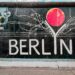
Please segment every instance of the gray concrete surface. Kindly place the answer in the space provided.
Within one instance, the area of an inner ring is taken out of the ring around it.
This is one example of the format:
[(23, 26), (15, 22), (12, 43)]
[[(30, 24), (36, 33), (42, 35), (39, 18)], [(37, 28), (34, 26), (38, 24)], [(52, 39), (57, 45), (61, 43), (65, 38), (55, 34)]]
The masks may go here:
[(15, 68), (17, 67), (13, 68), (1, 68), (0, 66), (0, 75), (75, 75), (75, 69), (73, 68), (62, 68), (56, 69), (58, 68), (54, 69), (56, 68)]

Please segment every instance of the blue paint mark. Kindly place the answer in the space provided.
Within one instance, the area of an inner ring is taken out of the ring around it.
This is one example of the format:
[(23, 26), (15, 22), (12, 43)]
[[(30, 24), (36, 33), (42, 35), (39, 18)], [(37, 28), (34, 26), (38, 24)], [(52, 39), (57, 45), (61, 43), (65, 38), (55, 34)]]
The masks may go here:
[(62, 2), (62, 0), (51, 0), (51, 2)]

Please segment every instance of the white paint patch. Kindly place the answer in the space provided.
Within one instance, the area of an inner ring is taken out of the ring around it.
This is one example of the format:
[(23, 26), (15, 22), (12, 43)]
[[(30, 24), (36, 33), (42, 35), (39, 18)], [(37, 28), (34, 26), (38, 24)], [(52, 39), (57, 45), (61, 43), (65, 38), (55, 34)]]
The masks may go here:
[(57, 68), (61, 68), (63, 67), (67, 68), (65, 67), (70, 68), (75, 68), (75, 61), (71, 60), (73, 61), (69, 60), (70, 61), (66, 60), (68, 61), (64, 60), (60, 59), (62, 60), (58, 59), (59, 60), (53, 59), (51, 62), (51, 58), (49, 61), (48, 59), (46, 60), (39, 59), (41, 60), (37, 59), (34, 59), (30, 60), (32, 59), (26, 60), (24, 60), (20, 61), (22, 60), (18, 60), (14, 59), (16, 60), (12, 59), (14, 60), (9, 61), (11, 60), (6, 61), (8, 60), (0, 60), (0, 67), (44, 67)]

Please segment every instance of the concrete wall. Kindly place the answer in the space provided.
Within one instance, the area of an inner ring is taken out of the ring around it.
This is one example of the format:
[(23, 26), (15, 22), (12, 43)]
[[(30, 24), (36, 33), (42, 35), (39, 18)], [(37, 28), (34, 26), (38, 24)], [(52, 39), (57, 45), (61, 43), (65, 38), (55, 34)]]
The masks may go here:
[(75, 2), (75, 0), (0, 0), (0, 2), (22, 2), (20, 1), (29, 2)]

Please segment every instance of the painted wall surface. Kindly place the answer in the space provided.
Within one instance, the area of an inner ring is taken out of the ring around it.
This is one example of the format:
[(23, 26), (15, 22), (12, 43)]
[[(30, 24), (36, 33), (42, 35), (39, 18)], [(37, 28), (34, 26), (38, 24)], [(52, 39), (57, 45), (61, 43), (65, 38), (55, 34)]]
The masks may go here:
[[(66, 31), (65, 27), (66, 28), (64, 24), (65, 24), (67, 25), (67, 32), (68, 31), (65, 36), (67, 35), (68, 36), (68, 40), (66, 37), (66, 39), (60, 35), (61, 37), (59, 38), (58, 36), (57, 41), (57, 43), (58, 47), (57, 47), (56, 46), (57, 45), (52, 42), (54, 42), (53, 40), (55, 39), (55, 43), (56, 43), (56, 38), (57, 37), (53, 38), (52, 34), (48, 34), (52, 36), (47, 36), (46, 34), (44, 38), (42, 35), (44, 34), (38, 35), (40, 36), (46, 40), (45, 43), (46, 41), (46, 47), (47, 45), (46, 49), (47, 49), (51, 49), (54, 48), (54, 45), (55, 45), (55, 49), (57, 48), (58, 50), (58, 53), (56, 50), (55, 53), (52, 53), (55, 51), (51, 50), (52, 54), (51, 56), (51, 52), (50, 54), (49, 50), (48, 51), (43, 53), (44, 55), (38, 54), (40, 53), (36, 50), (34, 53), (34, 50), (32, 55), (30, 51), (30, 55), (29, 56), (27, 52), (25, 53), (21, 52), (22, 55), (19, 55), (19, 53), (16, 53), (16, 55), (10, 53), (9, 55), (8, 49), (10, 50), (8, 46), (9, 44), (9, 42), (7, 42), (12, 40), (10, 39), (16, 39), (18, 42), (19, 44), (19, 40), (20, 38), (30, 40), (26, 38), (30, 38), (29, 37), (29, 35), (25, 34), (24, 35), (23, 31), (25, 31), (24, 26), (26, 25), (23, 25), (24, 23), (20, 26), (22, 22), (26, 21), (22, 19), (25, 19), (25, 18), (22, 18), (26, 16), (26, 19), (28, 18), (28, 20), (30, 23), (25, 23), (27, 24), (30, 24), (31, 23), (31, 18), (34, 21), (35, 21), (32, 17), (36, 19), (40, 19), (40, 14), (44, 19), (41, 19), (45, 21), (45, 17), (46, 17), (45, 14), (47, 14), (48, 10), (52, 8), (43, 9), (30, 9), (30, 12), (28, 11), (29, 9), (25, 8), (19, 9), (21, 8), (9, 8), (5, 7), (7, 8), (0, 8), (0, 43), (1, 41), (0, 46), (0, 66), (12, 66), (29, 67), (37, 67), (35, 66), (42, 67), (75, 67), (75, 65), (72, 65), (75, 63), (74, 58), (75, 60), (75, 53), (74, 49), (75, 49), (74, 45), (75, 43), (75, 37), (74, 39), (75, 32), (74, 34), (70, 36), (69, 34), (71, 33), (71, 34), (73, 33), (75, 29), (73, 28), (75, 28), (74, 23), (75, 25), (74, 21), (75, 23), (74, 19), (75, 21), (74, 15), (75, 17), (74, 11), (75, 13), (75, 8), (60, 8), (65, 14), (66, 15), (64, 23), (63, 22), (64, 27), (62, 27), (63, 29), (63, 31)], [(24, 2), (22, 1), (27, 2), (31, 2), (29, 1), (34, 2), (74, 2), (75, 0), (2, 0), (2, 1), (0, 0), (0, 2)], [(69, 22), (72, 22), (70, 23), (69, 24), (71, 25), (68, 25), (66, 23), (66, 20), (67, 22), (69, 18)], [(35, 39), (37, 38), (35, 36), (39, 36), (35, 34), (34, 34), (31, 38), (34, 36)], [(41, 50), (41, 48), (38, 48), (41, 47), (41, 43), (40, 45), (37, 49), (39, 50), (39, 49)], [(39, 37), (38, 37), (37, 39), (39, 39), (39, 44), (41, 41)], [(73, 25), (72, 29), (70, 29), (72, 24), (71, 24), (72, 23), (73, 23)], [(54, 26), (54, 28), (56, 32), (58, 28), (55, 28)], [(13, 20), (16, 20), (18, 24), (14, 24), (17, 23)], [(25, 9), (24, 14), (23, 11), (22, 13), (23, 9)], [(58, 13), (58, 17), (60, 15), (59, 11)], [(27, 40), (20, 40), (25, 42)], [(61, 52), (59, 52), (59, 48), (61, 49)], [(50, 24), (46, 23), (47, 26), (50, 26), (48, 25)], [(19, 34), (22, 37), (18, 37)], [(20, 24), (19, 27), (16, 25)], [(25, 62), (22, 62), (22, 60), (23, 58), (24, 59), (23, 61)], [(22, 33), (21, 35), (20, 31), (22, 31)], [(28, 58), (30, 60), (25, 60)], [(64, 58), (65, 60), (67, 62), (64, 62)], [(13, 35), (13, 33), (12, 32), (16, 33)], [(21, 23), (18, 21), (22, 21)], [(23, 38), (23, 34), (24, 36), (25, 38)], [(64, 50), (62, 53), (62, 49)], [(54, 31), (53, 34), (55, 35)], [(31, 17), (28, 16), (31, 15)], [(5, 20), (5, 22), (2, 21)], [(15, 36), (13, 37), (12, 36), (12, 35)], [(44, 41), (41, 42), (44, 43)], [(25, 45), (21, 46), (24, 47), (24, 46)], [(16, 49), (18, 47), (17, 45)], [(64, 47), (64, 48), (62, 47), (63, 45)], [(28, 48), (25, 49), (28, 50)], [(41, 60), (40, 61), (40, 62), (37, 61)], [(39, 23), (41, 24), (40, 21)], [(19, 30), (17, 29), (20, 28)], [(17, 37), (15, 37), (16, 36), (17, 34)], [(36, 40), (33, 41), (38, 41)], [(67, 60), (70, 59), (69, 61)], [(4, 16), (4, 20), (3, 18)], [(18, 34), (17, 32), (18, 30)], [(58, 33), (60, 34), (60, 32)], [(64, 33), (66, 32), (62, 32)], [(29, 32), (28, 34), (30, 34)], [(25, 36), (27, 35), (27, 37)], [(61, 45), (60, 43), (61, 41)], [(73, 47), (72, 45), (73, 43)], [(59, 46), (60, 44), (60, 48)], [(41, 53), (41, 51), (39, 52)], [(72, 59), (72, 63), (71, 61)], [(42, 11), (43, 10), (43, 13)], [(4, 23), (1, 23), (2, 22)], [(34, 23), (35, 25), (35, 22)], [(61, 38), (63, 39), (60, 39)], [(56, 59), (58, 60), (55, 60)]]
[(0, 2), (75, 2), (75, 0), (0, 0)]
[(75, 46), (74, 48), (75, 42), (75, 19), (74, 15), (75, 17), (74, 11), (75, 13), (75, 8), (69, 7), (61, 7), (53, 8), (55, 7), (39, 8), (9, 8), (11, 7), (3, 8), (1, 6), (0, 11), (0, 58), (21, 58), (28, 59), (30, 58), (34, 59), (34, 58), (38, 59), (42, 58), (47, 59), (64, 59), (75, 59)]

